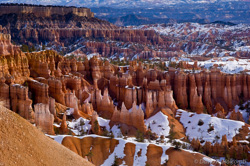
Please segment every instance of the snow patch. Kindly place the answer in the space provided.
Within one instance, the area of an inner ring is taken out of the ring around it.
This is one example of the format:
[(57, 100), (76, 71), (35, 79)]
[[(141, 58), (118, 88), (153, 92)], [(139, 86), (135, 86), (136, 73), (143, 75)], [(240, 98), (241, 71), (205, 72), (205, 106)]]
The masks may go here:
[[(134, 161), (133, 165), (140, 166), (145, 166), (147, 161), (147, 155), (146, 157), (147, 152), (147, 148), (148, 144), (137, 143), (136, 146), (135, 150)], [(141, 152), (139, 157), (138, 153)]]
[(159, 112), (155, 115), (146, 120), (145, 121), (145, 125), (146, 125), (148, 129), (150, 125), (150, 127), (152, 132), (157, 134), (159, 136), (163, 135), (164, 136), (168, 136), (170, 131), (169, 123), (168, 118), (166, 115), (164, 115), (161, 111)]
[(200, 141), (204, 141), (203, 144), (207, 141), (214, 143), (216, 142), (221, 143), (222, 138), (223, 134), (227, 136), (227, 140), (231, 142), (232, 141), (234, 136), (239, 133), (239, 129), (240, 129), (245, 125), (243, 122), (225, 119), (223, 119), (215, 117), (211, 117), (211, 115), (205, 114), (198, 114), (189, 112), (182, 110), (178, 109), (180, 110), (177, 110), (177, 116), (175, 117), (180, 117), (180, 121), (183, 125), (186, 130), (186, 135), (189, 136), (189, 140), (192, 141), (193, 138), (197, 139), (197, 137)]

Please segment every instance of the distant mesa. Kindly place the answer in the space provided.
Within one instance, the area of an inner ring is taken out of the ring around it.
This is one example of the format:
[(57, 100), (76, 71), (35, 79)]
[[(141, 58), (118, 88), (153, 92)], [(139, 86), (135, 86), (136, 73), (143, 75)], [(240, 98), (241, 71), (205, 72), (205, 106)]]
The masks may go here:
[(16, 4), (0, 4), (0, 15), (9, 14), (14, 13), (18, 15), (27, 14), (33, 14), (38, 17), (50, 17), (55, 14), (60, 15), (65, 15), (70, 14), (70, 13), (78, 16), (90, 18), (94, 17), (94, 14), (90, 9), (86, 8), (69, 7), (57, 6), (51, 6), (33, 5), (28, 5), (24, 4), (20, 5)]

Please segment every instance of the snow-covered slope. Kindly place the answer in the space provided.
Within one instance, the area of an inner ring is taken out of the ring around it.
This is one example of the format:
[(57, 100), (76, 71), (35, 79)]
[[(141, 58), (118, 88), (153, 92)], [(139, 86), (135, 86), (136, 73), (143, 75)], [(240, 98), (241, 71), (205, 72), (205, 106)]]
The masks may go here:
[(215, 64), (217, 64), (219, 69), (223, 72), (225, 73), (232, 74), (236, 74), (241, 72), (245, 70), (250, 70), (250, 64), (249, 66), (250, 60), (248, 59), (239, 59), (232, 57), (225, 57), (221, 58), (214, 58), (207, 61), (198, 62), (198, 65), (205, 68), (205, 69), (209, 69)]
[[(217, 67), (221, 72), (229, 74), (238, 74), (245, 71), (248, 74), (250, 74), (250, 60), (248, 59), (241, 59), (233, 57), (227, 56), (229, 57), (220, 57), (212, 58), (208, 60), (204, 61), (197, 61), (198, 66), (202, 68), (202, 69), (206, 69), (210, 70), (213, 66), (217, 66)], [(193, 65), (194, 63), (194, 61), (192, 59), (188, 58), (181, 58), (173, 57), (175, 58), (171, 58), (171, 62), (175, 62), (178, 63), (181, 61), (187, 62), (188, 64)], [(169, 64), (167, 60), (166, 62), (167, 66)]]
[(217, 118), (207, 114), (198, 114), (189, 112), (182, 110), (178, 110), (177, 113), (176, 117), (180, 117), (180, 121), (183, 125), (186, 130), (186, 134), (191, 142), (193, 138), (197, 139), (198, 138), (201, 142), (202, 143), (206, 143), (204, 142), (208, 141), (212, 143), (217, 143), (215, 142), (221, 143), (222, 137), (224, 135), (226, 135), (228, 141), (232, 141), (234, 136), (238, 134), (239, 134), (239, 129), (240, 129), (245, 125), (243, 122), (226, 119)]
[(146, 7), (151, 6), (149, 7), (156, 6), (168, 5), (179, 4), (183, 4), (202, 3), (208, 3), (223, 2), (238, 1), (236, 0), (169, 0), (165, 1), (157, 0), (32, 0), (34, 1), (26, 0), (1, 0), (0, 3), (25, 3), (32, 4), (51, 5), (60, 5), (77, 6), (81, 6), (94, 7), (103, 6), (122, 7), (142, 7), (142, 6)]
[(148, 128), (150, 127), (152, 131), (153, 132), (157, 134), (158, 136), (165, 135), (163, 136), (168, 136), (169, 134), (170, 129), (169, 124), (168, 117), (161, 112), (158, 112), (157, 114), (146, 120), (145, 119), (145, 124)]

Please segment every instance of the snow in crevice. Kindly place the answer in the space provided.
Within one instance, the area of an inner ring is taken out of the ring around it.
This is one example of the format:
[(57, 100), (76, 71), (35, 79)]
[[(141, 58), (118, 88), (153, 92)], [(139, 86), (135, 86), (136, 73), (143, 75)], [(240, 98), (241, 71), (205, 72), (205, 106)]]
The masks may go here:
[(112, 132), (115, 138), (123, 137), (122, 133), (118, 125), (114, 125), (111, 129)]
[[(145, 166), (147, 161), (147, 155), (146, 157), (148, 144), (138, 143), (137, 142), (135, 150), (134, 159), (133, 165), (140, 166)], [(140, 151), (140, 155), (139, 157), (139, 153)]]
[(125, 157), (124, 150), (126, 143), (124, 140), (120, 139), (119, 138), (119, 143), (115, 148), (112, 154), (109, 155), (108, 159), (106, 159), (102, 165), (103, 166), (109, 166), (113, 164), (115, 160), (116, 157), (122, 159)]
[(167, 163), (165, 162), (169, 160), (169, 156), (167, 155), (166, 154), (166, 150), (170, 149), (169, 148), (168, 146), (162, 146), (163, 152), (161, 158), (161, 165), (163, 165), (165, 163)]

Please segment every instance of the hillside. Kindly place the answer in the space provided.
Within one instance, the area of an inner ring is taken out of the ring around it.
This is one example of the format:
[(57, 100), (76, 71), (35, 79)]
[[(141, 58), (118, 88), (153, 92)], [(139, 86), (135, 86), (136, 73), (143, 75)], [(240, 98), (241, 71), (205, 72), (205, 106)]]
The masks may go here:
[(15, 113), (7, 109), (0, 105), (0, 136), (1, 140), (0, 153), (0, 165), (13, 166), (18, 164), (20, 166), (37, 165), (35, 166), (44, 165), (53, 165), (55, 166), (62, 165), (82, 166), (93, 165), (87, 161), (56, 142), (47, 137), (35, 127)]

